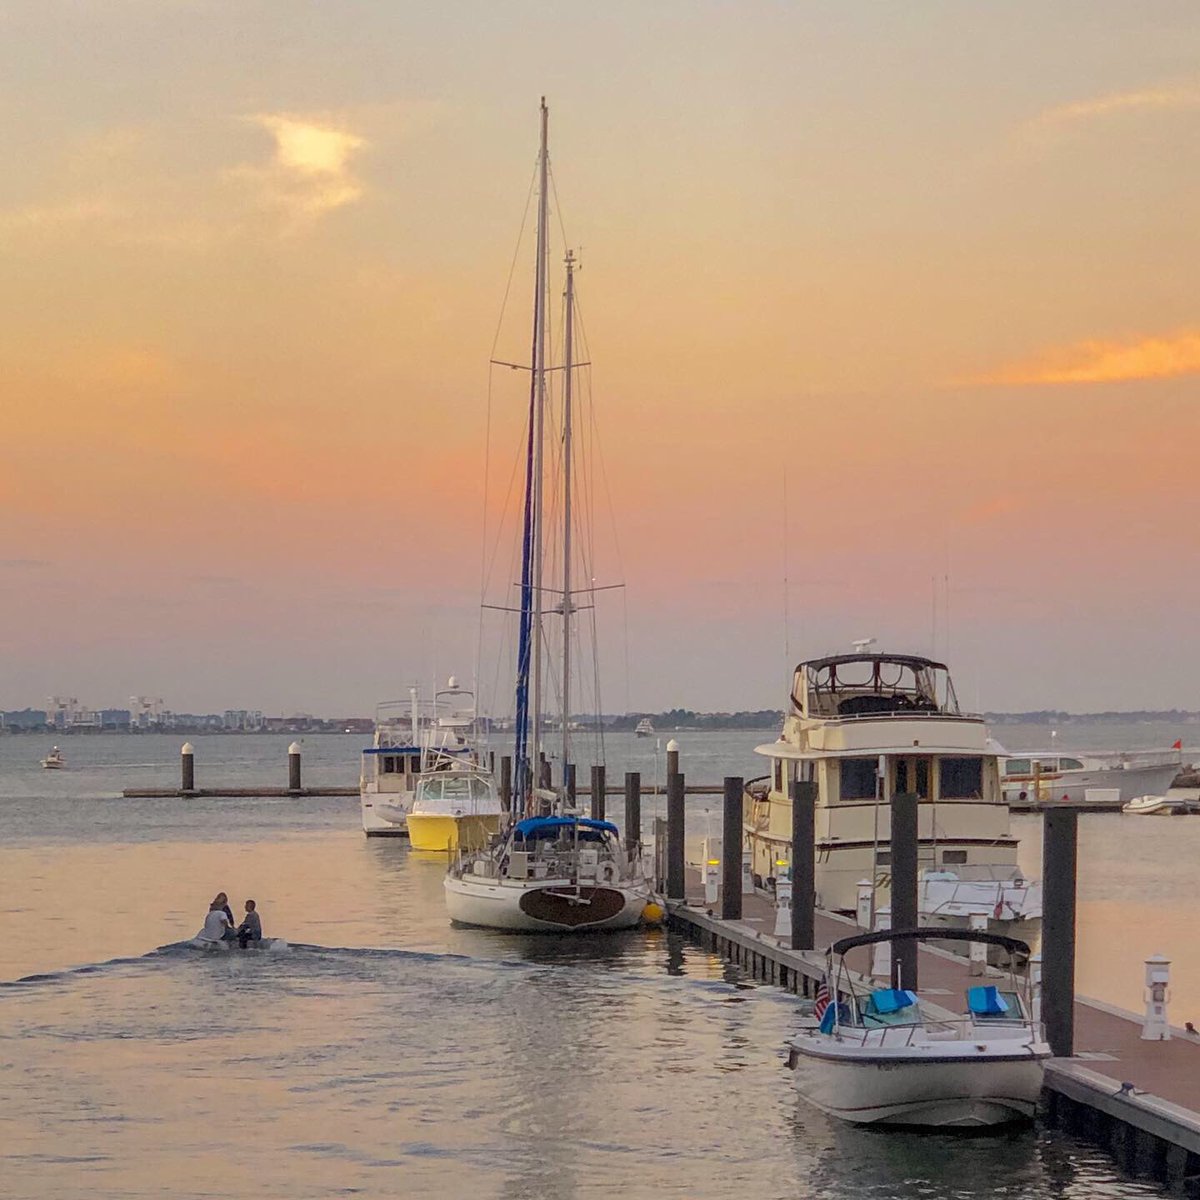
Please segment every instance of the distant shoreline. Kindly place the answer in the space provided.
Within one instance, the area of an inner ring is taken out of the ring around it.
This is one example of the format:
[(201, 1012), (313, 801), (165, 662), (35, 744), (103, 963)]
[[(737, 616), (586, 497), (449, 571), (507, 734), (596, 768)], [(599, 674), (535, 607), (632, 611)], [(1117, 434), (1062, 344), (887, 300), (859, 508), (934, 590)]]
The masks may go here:
[[(0, 735), (31, 735), (41, 737), (177, 735), (192, 736), (287, 736), (321, 734), (370, 737), (374, 726), (370, 718), (347, 718), (336, 720), (313, 718), (291, 720), (255, 729), (225, 728), (210, 724), (191, 722), (145, 728), (131, 728), (127, 726), (60, 728), (47, 725), (0, 725)], [(632, 733), (641, 721), (648, 718), (654, 727), (654, 736), (686, 732), (760, 731), (780, 728), (785, 714), (780, 710), (759, 710), (731, 713), (701, 713), (688, 710), (672, 710), (661, 713), (633, 713), (601, 718), (604, 733)], [(984, 720), (992, 727), (1017, 725), (1074, 726), (1151, 723), (1200, 724), (1200, 712), (1188, 710), (1142, 710), (1075, 713), (1053, 710), (1035, 710), (1023, 712), (984, 712)], [(491, 732), (506, 732), (507, 721), (491, 725)], [(596, 728), (592, 723), (580, 721), (578, 727), (582, 733)]]

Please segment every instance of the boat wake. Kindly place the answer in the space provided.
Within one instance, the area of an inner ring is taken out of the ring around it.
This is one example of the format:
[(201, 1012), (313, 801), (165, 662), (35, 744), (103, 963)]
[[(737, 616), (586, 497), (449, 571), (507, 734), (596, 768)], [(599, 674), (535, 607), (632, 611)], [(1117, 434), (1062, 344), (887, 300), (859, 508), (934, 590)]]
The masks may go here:
[(271, 946), (244, 952), (235, 945), (209, 948), (193, 938), (158, 947), (139, 956), (124, 956), (98, 962), (66, 967), (56, 971), (31, 974), (11, 980), (0, 980), (0, 990), (60, 985), (80, 978), (138, 968), (157, 968), (187, 961), (215, 961), (248, 962), (285, 955), (291, 960), (308, 961), (315, 965), (386, 963), (436, 964), (471, 968), (534, 970), (544, 969), (541, 964), (510, 960), (499, 960), (452, 953), (369, 947), (335, 947), (301, 943), (290, 943), (282, 939), (265, 939)]

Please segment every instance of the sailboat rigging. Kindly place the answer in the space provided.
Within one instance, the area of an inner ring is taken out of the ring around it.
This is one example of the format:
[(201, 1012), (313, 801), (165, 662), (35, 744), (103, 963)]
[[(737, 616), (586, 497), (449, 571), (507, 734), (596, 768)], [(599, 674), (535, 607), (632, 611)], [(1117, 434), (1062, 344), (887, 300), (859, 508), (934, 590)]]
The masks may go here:
[[(525, 441), (524, 495), (520, 531), (521, 560), (515, 692), (514, 769), (511, 827), (486, 851), (457, 855), (444, 881), (448, 910), (455, 921), (503, 929), (570, 929), (625, 928), (637, 923), (650, 896), (639, 855), (628, 855), (613, 824), (581, 817), (568, 808), (565, 775), (571, 752), (571, 641), (578, 589), (573, 588), (574, 390), (575, 359), (575, 254), (566, 252), (564, 363), (556, 369), (547, 365), (549, 180), (548, 111), (543, 98), (540, 110), (539, 184), (531, 371)], [(548, 611), (562, 617), (561, 716), (562, 787), (551, 792), (544, 787), (538, 757), (547, 707), (544, 620)], [(547, 524), (548, 371), (562, 370), (562, 457), (555, 502), (561, 501), (561, 586), (546, 586), (547, 553), (555, 531)], [(546, 604), (547, 593), (558, 595), (553, 605)]]

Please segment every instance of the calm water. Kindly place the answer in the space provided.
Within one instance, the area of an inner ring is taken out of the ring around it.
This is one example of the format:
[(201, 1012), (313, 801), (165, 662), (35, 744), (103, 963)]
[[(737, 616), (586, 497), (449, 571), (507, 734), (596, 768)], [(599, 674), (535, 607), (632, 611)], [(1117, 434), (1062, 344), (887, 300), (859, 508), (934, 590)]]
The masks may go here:
[[(1158, 1195), (1157, 1189), (1121, 1180), (1105, 1156), (1069, 1139), (1030, 1130), (977, 1139), (866, 1132), (830, 1122), (793, 1095), (779, 1051), (795, 1020), (793, 1000), (661, 931), (582, 938), (516, 938), (449, 927), (441, 902), (442, 863), (394, 841), (366, 841), (357, 830), (357, 800), (124, 801), (122, 786), (175, 783), (179, 738), (67, 738), (68, 771), (40, 770), (40, 739), (0, 738), (0, 1160), (0, 1192), (7, 1197), (323, 1197), (327, 1196), (630, 1197), (1076, 1197)], [(1198, 822), (1094, 817), (1084, 822), (1084, 856), (1102, 864), (1083, 883), (1085, 910), (1185, 903)], [(196, 930), (215, 890), (258, 899), (266, 930), (293, 943), (288, 953), (211, 957), (176, 945)], [(199, 783), (280, 782), (288, 738), (196, 738)], [(752, 734), (683, 734), (685, 768), (697, 782), (754, 770)], [(306, 780), (352, 784), (357, 776), (357, 739), (321, 736), (304, 740)], [(610, 774), (637, 766), (652, 780), (654, 747), (630, 738), (609, 747)], [(1135, 960), (1146, 940), (1134, 918), (1096, 945), (1132, 940)], [(717, 799), (694, 798), (691, 821), (698, 826)], [(1152, 949), (1163, 948), (1171, 927), (1157, 920)]]

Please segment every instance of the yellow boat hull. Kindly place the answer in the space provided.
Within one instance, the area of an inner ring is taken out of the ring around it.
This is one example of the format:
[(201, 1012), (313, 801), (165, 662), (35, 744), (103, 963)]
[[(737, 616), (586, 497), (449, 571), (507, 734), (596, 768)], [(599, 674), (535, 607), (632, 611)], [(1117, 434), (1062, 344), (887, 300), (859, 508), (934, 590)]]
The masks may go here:
[(451, 851), (460, 848), (480, 848), (486, 844), (490, 836), (498, 832), (500, 827), (500, 814), (452, 816), (414, 813), (410, 811), (407, 822), (411, 848), (421, 851)]

